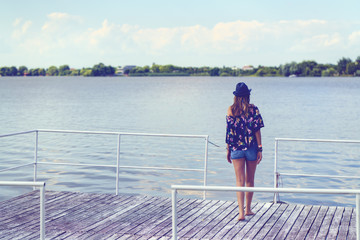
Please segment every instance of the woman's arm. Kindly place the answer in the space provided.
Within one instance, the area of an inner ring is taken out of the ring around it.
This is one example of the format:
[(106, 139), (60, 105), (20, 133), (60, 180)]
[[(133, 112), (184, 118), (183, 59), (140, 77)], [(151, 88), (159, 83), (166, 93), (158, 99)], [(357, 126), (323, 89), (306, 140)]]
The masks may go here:
[[(260, 129), (256, 132), (255, 133), (256, 140), (259, 148), (260, 146), (261, 148), (262, 149), (262, 146), (261, 133)], [(261, 162), (262, 158), (262, 150), (261, 151), (258, 151), (257, 156), (257, 164), (259, 164)]]
[(227, 161), (231, 164), (232, 163), (231, 158), (231, 153), (229, 148), (229, 144), (227, 144)]
[[(231, 159), (231, 155), (230, 148), (229, 144), (227, 144), (227, 160), (230, 164), (232, 163)], [(230, 105), (227, 111), (227, 116), (232, 116), (232, 112), (231, 107)]]

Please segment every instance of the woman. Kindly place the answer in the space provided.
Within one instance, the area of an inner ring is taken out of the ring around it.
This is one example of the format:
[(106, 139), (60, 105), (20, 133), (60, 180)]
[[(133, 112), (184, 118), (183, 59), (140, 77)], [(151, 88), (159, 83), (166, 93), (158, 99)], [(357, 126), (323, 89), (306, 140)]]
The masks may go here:
[[(265, 125), (257, 107), (250, 103), (250, 91), (245, 83), (241, 82), (236, 85), (236, 90), (232, 93), (235, 95), (233, 104), (228, 108), (227, 115), (227, 131), (226, 135), (227, 151), (227, 159), (230, 164), (233, 163), (236, 177), (236, 186), (242, 186), (253, 187), (256, 167), (262, 160), (262, 153), (261, 134), (260, 129)], [(244, 192), (237, 192), (237, 197), (239, 208), (239, 221), (244, 220), (246, 216), (255, 214), (251, 210), (251, 203), (253, 196), (253, 192), (245, 192), (246, 200), (245, 213), (244, 210)]]

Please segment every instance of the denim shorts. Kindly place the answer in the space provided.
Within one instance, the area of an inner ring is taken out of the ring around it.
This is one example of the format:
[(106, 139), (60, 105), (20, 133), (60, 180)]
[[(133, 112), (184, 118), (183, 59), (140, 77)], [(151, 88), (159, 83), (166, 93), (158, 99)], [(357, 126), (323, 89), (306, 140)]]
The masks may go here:
[(256, 161), (257, 159), (257, 155), (258, 151), (257, 148), (257, 144), (254, 144), (254, 145), (250, 147), (245, 150), (239, 150), (231, 151), (231, 159), (237, 159), (244, 158), (249, 161)]

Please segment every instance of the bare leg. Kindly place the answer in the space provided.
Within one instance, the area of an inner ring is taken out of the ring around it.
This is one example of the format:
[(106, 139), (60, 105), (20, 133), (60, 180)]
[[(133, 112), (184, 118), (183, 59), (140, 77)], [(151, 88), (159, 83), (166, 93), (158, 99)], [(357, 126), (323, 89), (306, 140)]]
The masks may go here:
[[(246, 187), (254, 187), (254, 182), (255, 174), (257, 163), (257, 161), (246, 161)], [(251, 204), (253, 196), (253, 192), (246, 192), (245, 197), (246, 195), (246, 200), (245, 215), (251, 215), (255, 214), (251, 211)]]
[[(245, 186), (245, 158), (240, 158), (242, 159), (233, 159), (233, 163), (236, 177), (236, 186), (241, 186), (241, 187)], [(237, 197), (239, 209), (239, 215), (238, 220), (243, 220), (245, 219), (244, 208), (244, 192), (237, 192)]]

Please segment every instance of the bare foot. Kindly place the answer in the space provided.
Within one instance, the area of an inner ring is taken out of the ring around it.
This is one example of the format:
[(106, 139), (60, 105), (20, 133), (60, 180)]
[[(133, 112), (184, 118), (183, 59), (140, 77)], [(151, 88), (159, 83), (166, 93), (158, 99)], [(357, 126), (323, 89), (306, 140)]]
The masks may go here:
[(245, 220), (244, 212), (240, 213), (239, 212), (238, 221), (242, 221)]
[(246, 211), (245, 216), (249, 216), (254, 215), (256, 214), (251, 211)]

